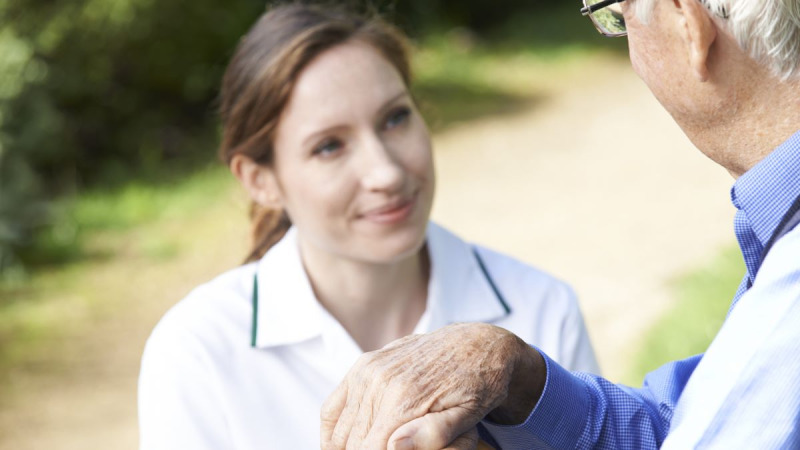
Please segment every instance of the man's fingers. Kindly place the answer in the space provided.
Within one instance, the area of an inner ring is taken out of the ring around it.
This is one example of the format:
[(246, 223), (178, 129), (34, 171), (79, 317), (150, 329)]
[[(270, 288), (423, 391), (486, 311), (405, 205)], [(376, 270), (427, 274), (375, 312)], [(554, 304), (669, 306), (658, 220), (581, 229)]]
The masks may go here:
[[(454, 407), (441, 412), (429, 413), (402, 426), (393, 433), (389, 440), (389, 450), (405, 450), (409, 449), (420, 450), (439, 450), (445, 448), (454, 443), (473, 428), (480, 419), (473, 411), (463, 407)], [(462, 448), (476, 448), (472, 446)], [(469, 442), (461, 440), (462, 443)]]
[[(391, 435), (397, 429), (398, 425), (406, 422), (423, 413), (427, 408), (418, 412), (413, 409), (409, 409), (406, 403), (407, 396), (403, 395), (407, 390), (401, 383), (399, 391), (385, 388), (387, 383), (379, 383), (378, 386), (384, 390), (379, 395), (373, 394), (372, 414), (367, 427), (356, 429), (351, 433), (351, 437), (355, 436), (364, 449), (386, 449)], [(361, 420), (366, 416), (362, 415)]]
[(332, 439), (335, 428), (346, 403), (348, 392), (347, 383), (341, 383), (331, 395), (326, 400), (323, 404), (321, 411), (321, 416), (320, 441), (322, 449), (332, 449)]
[(338, 450), (347, 448), (348, 443), (351, 438), (351, 434), (353, 429), (361, 419), (359, 412), (363, 406), (361, 401), (363, 396), (364, 388), (351, 386), (347, 393), (345, 405), (340, 414), (333, 430), (330, 440), (329, 449), (334, 449)]
[(393, 348), (398, 347), (407, 343), (413, 340), (418, 339), (420, 335), (416, 334), (413, 334), (402, 337), (390, 342), (380, 349), (383, 350), (390, 350)]
[[(388, 430), (384, 434), (383, 439), (377, 438), (375, 435), (374, 423), (376, 419), (399, 409), (396, 405), (391, 405), (383, 411), (382, 409), (385, 391), (384, 385), (373, 379), (373, 384), (364, 387), (364, 394), (363, 398), (368, 400), (358, 402), (357, 418), (353, 420), (353, 423), (349, 432), (346, 448), (385, 448), (387, 440), (393, 429)], [(374, 444), (369, 444), (370, 440), (368, 435), (373, 435), (372, 440), (379, 440)]]
[(441, 450), (470, 430), (508, 394), (509, 378), (522, 345), (528, 349), (521, 340), (504, 329), (485, 324), (454, 324), (427, 335), (410, 336), (395, 342), (380, 350), (362, 355), (343, 381), (346, 391), (336, 391), (326, 403), (322, 415), (321, 441), (324, 450), (338, 450), (345, 447), (358, 448), (415, 448)]

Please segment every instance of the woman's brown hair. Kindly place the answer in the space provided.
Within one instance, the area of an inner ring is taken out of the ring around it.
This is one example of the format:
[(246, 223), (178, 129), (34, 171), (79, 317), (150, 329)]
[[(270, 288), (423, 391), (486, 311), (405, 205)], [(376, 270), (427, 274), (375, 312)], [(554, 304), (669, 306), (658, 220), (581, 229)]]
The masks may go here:
[[(408, 87), (410, 80), (410, 71), (405, 36), (392, 26), (375, 17), (367, 18), (339, 8), (297, 4), (277, 6), (262, 15), (240, 42), (227, 68), (222, 82), (221, 97), (222, 139), (219, 156), (229, 165), (234, 155), (242, 154), (263, 165), (272, 165), (274, 156), (273, 141), (280, 116), (289, 99), (299, 74), (317, 56), (329, 49), (347, 42), (357, 40), (371, 45), (397, 69)], [(253, 245), (246, 261), (254, 261), (263, 256), (285, 233), (292, 223), (284, 211), (268, 209), (252, 201), (250, 214), (253, 227)]]

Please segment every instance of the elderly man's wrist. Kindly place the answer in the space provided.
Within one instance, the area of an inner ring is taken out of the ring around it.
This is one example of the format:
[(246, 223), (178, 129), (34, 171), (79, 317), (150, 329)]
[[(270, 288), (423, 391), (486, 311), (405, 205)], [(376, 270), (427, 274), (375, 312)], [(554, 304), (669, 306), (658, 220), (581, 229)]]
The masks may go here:
[(543, 391), (547, 375), (546, 364), (540, 353), (520, 339), (515, 337), (516, 341), (513, 362), (513, 368), (507, 391), (506, 398), (493, 410), (487, 416), (488, 420), (500, 425), (517, 425), (525, 422), (536, 405)]

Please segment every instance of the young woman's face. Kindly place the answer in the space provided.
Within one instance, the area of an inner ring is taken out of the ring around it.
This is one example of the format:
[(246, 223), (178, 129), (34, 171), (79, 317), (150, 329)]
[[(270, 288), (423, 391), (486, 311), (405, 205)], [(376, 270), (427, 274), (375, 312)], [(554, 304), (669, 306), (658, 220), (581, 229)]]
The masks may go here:
[(273, 168), (278, 187), (280, 201), (297, 229), (301, 243), (305, 248), (323, 251), (336, 256), (365, 262), (382, 263), (392, 262), (415, 253), (423, 244), (434, 191), (434, 175), (429, 133), (398, 71), (370, 45), (351, 41), (328, 50), (312, 61), (299, 76), (289, 102), (281, 116), (274, 141), (275, 156)]

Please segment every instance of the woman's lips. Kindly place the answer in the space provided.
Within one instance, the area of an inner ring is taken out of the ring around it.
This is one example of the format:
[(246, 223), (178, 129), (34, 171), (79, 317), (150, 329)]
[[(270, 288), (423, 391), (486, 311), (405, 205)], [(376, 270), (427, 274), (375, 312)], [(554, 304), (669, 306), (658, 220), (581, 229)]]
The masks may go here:
[(417, 196), (415, 195), (409, 198), (400, 199), (380, 207), (372, 209), (363, 214), (361, 218), (380, 224), (394, 224), (402, 222), (410, 216), (413, 211)]

